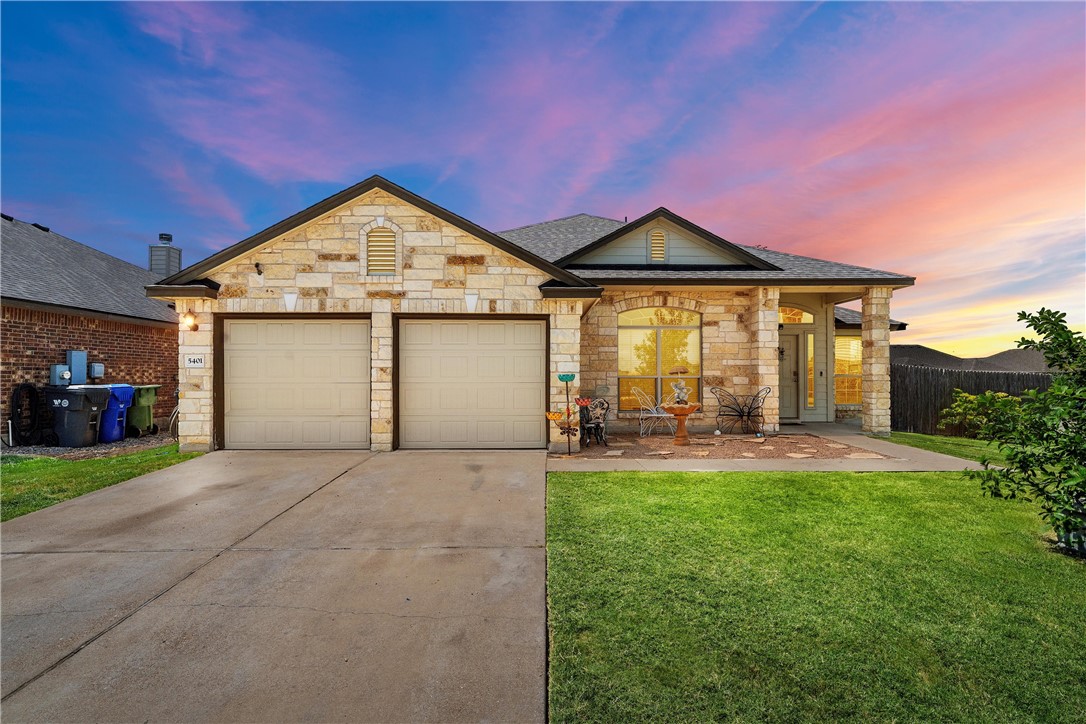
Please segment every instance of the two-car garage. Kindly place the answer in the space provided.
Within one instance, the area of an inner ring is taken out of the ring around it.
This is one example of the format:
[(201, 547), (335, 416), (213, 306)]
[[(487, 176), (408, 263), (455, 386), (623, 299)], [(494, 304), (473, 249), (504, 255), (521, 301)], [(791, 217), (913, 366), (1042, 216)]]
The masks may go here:
[[(546, 446), (547, 361), (547, 325), (543, 319), (403, 318), (395, 321), (393, 390), (397, 444), (403, 448), (542, 448)], [(370, 435), (371, 325), (367, 319), (246, 317), (222, 319), (221, 425), (223, 447), (237, 449), (313, 449), (368, 448)]]

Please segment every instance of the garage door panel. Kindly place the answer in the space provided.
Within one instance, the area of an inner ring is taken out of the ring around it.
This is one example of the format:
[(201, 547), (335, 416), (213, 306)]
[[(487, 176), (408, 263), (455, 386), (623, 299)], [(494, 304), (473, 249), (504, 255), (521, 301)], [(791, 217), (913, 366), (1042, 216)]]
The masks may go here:
[(547, 440), (546, 420), (545, 323), (507, 320), (449, 322), (414, 320), (400, 321), (398, 400), (400, 446), (405, 448), (450, 447), (475, 448), (542, 448)]
[(224, 326), (224, 431), (226, 447), (262, 449), (327, 448), (368, 448), (370, 421), (369, 377), (369, 324), (365, 322), (350, 321), (254, 320), (226, 320)]

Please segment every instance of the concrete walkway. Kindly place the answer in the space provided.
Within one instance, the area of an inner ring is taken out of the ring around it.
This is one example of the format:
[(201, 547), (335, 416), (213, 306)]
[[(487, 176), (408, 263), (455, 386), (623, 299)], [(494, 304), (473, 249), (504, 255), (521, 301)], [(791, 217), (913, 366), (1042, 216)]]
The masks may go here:
[(3, 717), (5, 721), (544, 721), (546, 630), (544, 524), (544, 452), (461, 453), (239, 452), (214, 453), (2, 524)]
[(699, 459), (621, 458), (589, 459), (549, 457), (547, 463), (548, 472), (668, 471), (712, 472), (719, 471), (785, 471), (808, 472), (834, 471), (873, 472), (923, 472), (956, 471), (982, 468), (979, 464), (968, 460), (892, 443), (887, 440), (868, 437), (854, 425), (826, 423), (785, 426), (782, 432), (786, 434), (811, 434), (830, 440), (884, 455), (885, 459)]

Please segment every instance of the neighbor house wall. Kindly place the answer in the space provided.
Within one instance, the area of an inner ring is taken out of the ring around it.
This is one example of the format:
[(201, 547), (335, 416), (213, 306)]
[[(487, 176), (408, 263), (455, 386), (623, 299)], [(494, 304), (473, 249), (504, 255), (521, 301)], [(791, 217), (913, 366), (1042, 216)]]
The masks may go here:
[[(558, 372), (580, 373), (581, 300), (543, 299), (537, 286), (551, 278), (524, 262), (378, 188), (315, 221), (290, 232), (210, 273), (209, 277), (221, 285), (216, 300), (177, 300), (177, 304), (198, 313), (199, 331), (181, 331), (181, 354), (205, 354), (207, 366), (196, 369), (180, 367), (180, 434), (184, 449), (208, 449), (213, 443), (213, 332), (216, 313), (255, 313), (286, 316), (295, 313), (367, 314), (371, 319), (371, 449), (381, 451), (393, 449), (393, 327), (395, 314), (470, 314), (465, 294), (479, 294), (475, 314), (546, 315), (549, 323), (549, 391), (552, 410), (561, 402)], [(384, 278), (364, 275), (364, 234), (375, 225), (390, 225), (398, 231), (398, 274)], [(293, 312), (286, 310), (285, 293), (299, 295)], [(565, 445), (552, 424), (551, 442)]]
[(9, 416), (12, 390), (20, 383), (30, 383), (39, 386), (49, 384), (49, 365), (66, 363), (67, 350), (86, 350), (90, 362), (104, 363), (106, 376), (97, 383), (161, 384), (154, 413), (156, 418), (167, 418), (175, 405), (174, 391), (177, 385), (177, 364), (178, 334), (174, 327), (166, 323), (146, 323), (122, 321), (107, 316), (22, 306), (5, 301), (0, 310), (0, 359), (0, 414), (4, 420)]

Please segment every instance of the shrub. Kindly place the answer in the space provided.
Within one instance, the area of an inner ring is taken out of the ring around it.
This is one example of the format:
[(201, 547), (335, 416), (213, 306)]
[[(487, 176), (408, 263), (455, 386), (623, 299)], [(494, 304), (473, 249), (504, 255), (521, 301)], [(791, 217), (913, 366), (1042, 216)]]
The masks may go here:
[(1006, 468), (993, 468), (984, 462), (984, 469), (966, 474), (979, 481), (983, 490), (994, 497), (1031, 499), (1040, 503), (1042, 518), (1053, 527), (1062, 546), (1086, 555), (1086, 338), (1066, 327), (1066, 314), (1043, 308), (1035, 314), (1020, 312), (1018, 318), (1040, 335), (1038, 340), (1021, 339), (1018, 347), (1040, 350), (1055, 373), (1051, 387), (1044, 391), (1030, 390), (1023, 396), (1016, 418), (1000, 413), (989, 416), (978, 435), (997, 442), (1007, 461)]
[(987, 392), (977, 395), (967, 393), (959, 389), (954, 389), (952, 405), (941, 411), (938, 427), (942, 431), (951, 426), (958, 426), (961, 436), (991, 440), (991, 437), (981, 437), (1015, 424), (1020, 411), (1021, 399), (1003, 392)]

